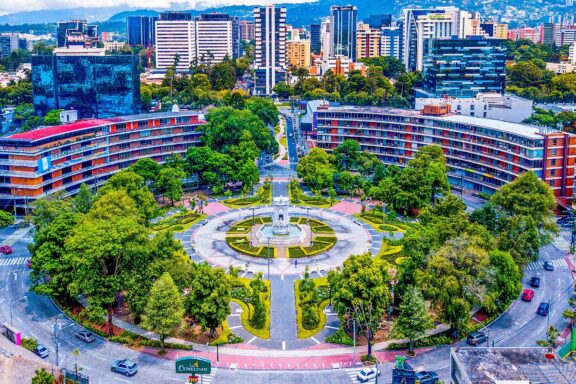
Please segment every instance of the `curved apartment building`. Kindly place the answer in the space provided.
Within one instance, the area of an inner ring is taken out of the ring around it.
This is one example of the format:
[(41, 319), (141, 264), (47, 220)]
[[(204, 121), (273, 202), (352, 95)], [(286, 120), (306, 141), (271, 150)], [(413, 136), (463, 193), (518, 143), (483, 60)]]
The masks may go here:
[(82, 120), (60, 126), (46, 127), (5, 137), (0, 137), (0, 208), (11, 206), (22, 207), (36, 199), (62, 190), (68, 195), (73, 195), (83, 182), (89, 185), (100, 185), (114, 173), (129, 166), (141, 158), (150, 158), (161, 163), (173, 154), (184, 154), (190, 146), (199, 145), (202, 133), (198, 128), (206, 123), (198, 112), (168, 113), (145, 114), (101, 119)]
[(545, 128), (450, 113), (450, 106), (425, 106), (422, 111), (367, 107), (319, 107), (314, 116), (318, 147), (331, 151), (346, 139), (354, 139), (360, 143), (361, 149), (376, 154), (385, 164), (405, 165), (415, 154), (419, 147), (430, 145), (441, 145), (446, 156), (450, 181), (453, 186), (478, 193), (492, 193), (501, 186), (513, 180), (523, 172), (533, 171), (552, 188), (557, 199), (571, 201), (573, 194), (576, 151), (576, 135)]

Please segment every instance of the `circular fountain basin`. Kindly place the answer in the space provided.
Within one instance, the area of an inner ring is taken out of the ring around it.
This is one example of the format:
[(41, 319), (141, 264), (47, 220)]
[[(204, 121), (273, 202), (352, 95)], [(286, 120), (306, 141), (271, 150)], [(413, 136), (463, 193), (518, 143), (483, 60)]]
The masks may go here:
[(296, 224), (290, 224), (288, 227), (288, 234), (282, 235), (274, 234), (273, 225), (269, 224), (265, 224), (258, 229), (256, 236), (259, 242), (263, 244), (267, 243), (270, 238), (270, 244), (279, 245), (287, 245), (294, 244), (303, 243), (306, 235), (304, 230), (300, 226)]

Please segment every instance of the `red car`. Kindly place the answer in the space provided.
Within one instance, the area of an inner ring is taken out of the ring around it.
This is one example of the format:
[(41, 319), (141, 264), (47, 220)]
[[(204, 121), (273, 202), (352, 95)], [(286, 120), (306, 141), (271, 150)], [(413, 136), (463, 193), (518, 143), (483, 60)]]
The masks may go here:
[(529, 302), (533, 299), (534, 295), (534, 291), (530, 289), (525, 289), (523, 292), (521, 297), (523, 301), (527, 301)]
[(0, 253), (9, 254), (11, 254), (13, 251), (11, 247), (9, 246), (1, 246), (0, 249)]

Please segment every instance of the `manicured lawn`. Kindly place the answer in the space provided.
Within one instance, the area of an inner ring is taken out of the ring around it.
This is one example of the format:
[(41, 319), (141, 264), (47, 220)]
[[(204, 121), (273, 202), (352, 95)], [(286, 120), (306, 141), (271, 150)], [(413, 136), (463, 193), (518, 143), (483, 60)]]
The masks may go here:
[(196, 223), (203, 219), (207, 217), (206, 215), (188, 211), (185, 214), (178, 213), (168, 218), (162, 220), (152, 226), (152, 230), (156, 232), (165, 230), (169, 230), (173, 232), (180, 232), (184, 231), (189, 228)]
[(267, 205), (271, 204), (272, 198), (271, 187), (267, 190), (261, 188), (256, 195), (243, 197), (233, 198), (222, 201), (220, 202), (227, 206), (234, 209), (243, 208), (262, 205)]
[[(295, 280), (295, 293), (297, 317), (298, 338), (303, 339), (311, 337), (320, 332), (326, 326), (326, 315), (324, 312), (325, 307), (329, 304), (329, 298), (324, 298), (321, 302), (314, 306), (319, 316), (319, 321), (316, 327), (309, 329), (305, 329), (303, 323), (303, 317), (302, 299), (300, 289), (300, 282), (303, 280)], [(323, 292), (328, 285), (326, 276), (318, 279), (313, 279), (316, 289), (323, 287)]]

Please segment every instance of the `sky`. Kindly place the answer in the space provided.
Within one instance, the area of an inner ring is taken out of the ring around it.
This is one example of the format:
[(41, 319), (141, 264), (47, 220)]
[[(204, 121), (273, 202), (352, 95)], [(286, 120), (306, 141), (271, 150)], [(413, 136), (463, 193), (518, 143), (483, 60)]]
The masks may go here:
[(213, 0), (111, 0), (0, 0), (0, 14), (47, 9), (57, 9), (87, 7), (121, 7), (141, 9), (190, 9), (205, 8), (213, 6), (230, 5), (244, 5), (267, 4), (282, 2), (283, 3), (295, 3), (315, 0)]

